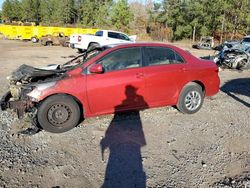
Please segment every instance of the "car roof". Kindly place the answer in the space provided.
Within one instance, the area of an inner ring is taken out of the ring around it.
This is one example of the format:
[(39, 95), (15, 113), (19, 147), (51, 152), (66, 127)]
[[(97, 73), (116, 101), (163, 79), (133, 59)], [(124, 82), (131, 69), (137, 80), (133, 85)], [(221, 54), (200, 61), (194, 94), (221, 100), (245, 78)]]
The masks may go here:
[(111, 44), (103, 46), (104, 47), (111, 48), (118, 47), (122, 48), (125, 47), (140, 47), (147, 46), (158, 47), (156, 46), (161, 47), (161, 46), (170, 47), (177, 48), (176, 46), (169, 44), (161, 42), (137, 42), (133, 43), (123, 43)]

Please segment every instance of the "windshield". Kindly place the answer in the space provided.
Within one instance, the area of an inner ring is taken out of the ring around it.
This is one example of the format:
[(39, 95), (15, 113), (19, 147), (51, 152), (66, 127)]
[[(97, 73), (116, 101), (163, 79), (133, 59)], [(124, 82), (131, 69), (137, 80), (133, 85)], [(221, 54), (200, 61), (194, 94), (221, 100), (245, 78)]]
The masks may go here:
[(83, 54), (83, 63), (84, 63), (89, 60), (96, 56), (102, 52), (112, 47), (110, 46), (104, 46), (102, 47), (96, 47), (90, 48), (84, 53)]
[(109, 48), (110, 48), (109, 46), (106, 46), (102, 47), (98, 47), (90, 49), (78, 56), (77, 56), (64, 64), (59, 67), (63, 69), (71, 67), (75, 67), (79, 65), (82, 65), (99, 54)]
[(248, 38), (243, 38), (243, 42), (248, 43), (250, 43), (250, 37)]

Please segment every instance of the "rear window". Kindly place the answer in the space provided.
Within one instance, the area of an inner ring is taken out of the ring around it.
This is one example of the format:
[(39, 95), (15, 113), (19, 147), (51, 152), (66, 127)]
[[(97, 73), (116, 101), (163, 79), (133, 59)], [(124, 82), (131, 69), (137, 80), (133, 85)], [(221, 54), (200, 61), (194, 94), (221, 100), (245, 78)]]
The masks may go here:
[(95, 35), (95, 36), (99, 36), (102, 37), (103, 35), (103, 31), (97, 31)]

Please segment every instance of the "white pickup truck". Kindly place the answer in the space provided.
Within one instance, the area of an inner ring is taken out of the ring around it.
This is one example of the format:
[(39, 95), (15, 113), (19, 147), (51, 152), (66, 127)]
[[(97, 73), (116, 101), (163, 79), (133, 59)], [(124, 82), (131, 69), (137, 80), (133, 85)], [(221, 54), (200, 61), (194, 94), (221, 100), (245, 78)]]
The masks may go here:
[(70, 37), (70, 47), (73, 48), (78, 49), (79, 52), (82, 52), (86, 50), (90, 47), (95, 46), (102, 46), (111, 44), (126, 43), (130, 43), (135, 42), (136, 38), (136, 35), (132, 36), (129, 36), (123, 33), (115, 31), (107, 30), (100, 30), (95, 33), (95, 35), (88, 35), (76, 34), (72, 34)]

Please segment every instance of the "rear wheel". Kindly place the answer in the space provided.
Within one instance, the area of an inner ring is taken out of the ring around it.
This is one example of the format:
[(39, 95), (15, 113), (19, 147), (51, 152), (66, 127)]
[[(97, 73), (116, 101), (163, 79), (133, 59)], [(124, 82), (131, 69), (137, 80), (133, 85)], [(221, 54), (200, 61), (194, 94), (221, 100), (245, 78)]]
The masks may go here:
[(44, 101), (42, 103), (38, 109), (38, 112), (37, 116), (39, 124), (43, 129), (49, 132), (56, 133), (62, 133), (67, 131), (75, 127), (79, 123), (80, 119), (80, 110), (79, 106), (75, 100), (71, 97), (66, 95), (55, 95), (48, 98)]
[(88, 50), (88, 51), (99, 47), (101, 46), (97, 43), (90, 43), (87, 50)]
[(32, 37), (31, 40), (33, 43), (37, 43), (38, 42), (38, 38), (36, 37)]
[(178, 104), (177, 102), (177, 107), (182, 113), (191, 114), (198, 112), (202, 106), (204, 99), (204, 94), (202, 90), (201, 86), (195, 83), (190, 83), (184, 87), (179, 97)]
[(77, 49), (78, 51), (78, 53), (83, 53), (87, 50), (80, 49)]
[(249, 64), (248, 59), (241, 59), (238, 63), (237, 65), (237, 69), (249, 69), (250, 65)]

